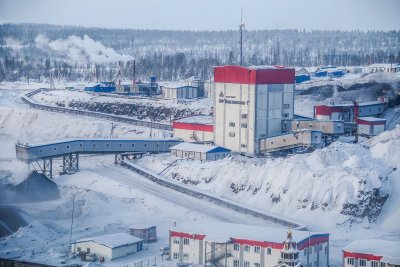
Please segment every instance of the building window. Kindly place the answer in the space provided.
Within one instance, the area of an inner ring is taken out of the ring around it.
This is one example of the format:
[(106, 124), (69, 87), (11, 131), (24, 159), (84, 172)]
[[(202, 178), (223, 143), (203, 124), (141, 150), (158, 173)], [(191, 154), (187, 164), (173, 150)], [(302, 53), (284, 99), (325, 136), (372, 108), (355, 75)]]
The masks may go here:
[(244, 245), (244, 251), (249, 252), (250, 250), (250, 246), (248, 245)]
[(173, 253), (173, 259), (176, 260), (178, 259), (178, 253)]
[(267, 255), (271, 255), (271, 251), (272, 252), (271, 248), (267, 248)]
[(313, 251), (312, 247), (309, 247), (309, 253), (312, 254), (313, 252)]
[(288, 113), (284, 113), (284, 117), (287, 118), (289, 117), (289, 114)]
[(371, 267), (378, 267), (378, 262), (376, 261), (371, 261)]
[(233, 263), (233, 267), (239, 267), (239, 260), (234, 260)]
[(247, 123), (242, 123), (241, 126), (243, 128), (247, 128)]
[(354, 266), (354, 258), (347, 258), (347, 264), (350, 265)]
[(287, 109), (291, 106), (288, 104), (284, 104), (283, 107), (285, 109)]
[(235, 137), (235, 133), (233, 132), (229, 132), (229, 137)]
[(243, 267), (250, 267), (250, 262), (246, 261), (244, 261)]
[(308, 251), (308, 248), (305, 248), (304, 251), (304, 256), (306, 256)]
[(254, 267), (261, 267), (260, 263), (254, 263)]
[(189, 259), (189, 254), (185, 253), (183, 255), (183, 261), (188, 261)]
[(90, 248), (87, 248), (87, 253), (90, 253)]
[(81, 251), (81, 247), (77, 247), (77, 252), (80, 252)]
[(254, 252), (259, 254), (261, 249), (261, 247), (257, 246), (254, 247)]
[(248, 114), (243, 114), (242, 113), (241, 118), (244, 119), (248, 118)]
[(239, 251), (240, 249), (240, 245), (235, 243), (234, 245), (234, 249), (235, 251)]
[(248, 146), (245, 144), (241, 144), (241, 148), (246, 148)]
[(66, 146), (68, 150), (70, 147), (69, 145)]
[(132, 147), (136, 146), (134, 145), (136, 144), (132, 144)]
[(364, 267), (366, 266), (366, 260), (364, 259), (359, 259), (359, 266), (361, 267), (365, 266)]
[(185, 245), (189, 245), (189, 239), (188, 238), (184, 238), (183, 241), (184, 246)]
[(179, 238), (175, 238), (174, 236), (173, 241), (174, 244), (179, 244), (180, 242)]
[(321, 244), (319, 244), (319, 251), (323, 251), (322, 250), (323, 245)]
[(381, 262), (380, 265), (380, 267), (385, 267), (385, 263), (383, 262)]
[(325, 249), (325, 254), (328, 254), (328, 246), (326, 246)]
[(230, 127), (235, 127), (235, 123), (231, 122), (229, 124)]
[(286, 139), (283, 139), (283, 142), (286, 142)]

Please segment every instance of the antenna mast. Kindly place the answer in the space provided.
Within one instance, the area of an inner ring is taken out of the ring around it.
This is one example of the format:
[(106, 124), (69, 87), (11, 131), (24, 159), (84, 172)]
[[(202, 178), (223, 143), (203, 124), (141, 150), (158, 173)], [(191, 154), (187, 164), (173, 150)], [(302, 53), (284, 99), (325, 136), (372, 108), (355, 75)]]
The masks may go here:
[(243, 30), (245, 29), (245, 25), (243, 21), (243, 6), (241, 9), (241, 22), (239, 26), (240, 34), (240, 66), (244, 65), (243, 64)]

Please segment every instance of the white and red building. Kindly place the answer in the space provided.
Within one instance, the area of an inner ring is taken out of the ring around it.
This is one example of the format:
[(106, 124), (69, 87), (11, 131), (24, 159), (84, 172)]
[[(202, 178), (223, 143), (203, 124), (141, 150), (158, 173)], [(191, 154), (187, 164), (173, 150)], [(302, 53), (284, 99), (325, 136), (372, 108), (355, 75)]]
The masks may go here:
[(260, 140), (270, 137), (282, 134), (281, 124), (283, 119), (292, 119), (294, 115), (294, 104), (295, 70), (292, 68), (287, 68), (275, 66), (244, 67), (240, 66), (221, 66), (214, 68), (214, 82), (215, 88), (214, 95), (214, 141), (216, 145), (222, 146), (230, 149), (235, 152), (238, 152), (250, 155), (256, 155), (260, 153)]
[[(181, 263), (205, 265), (205, 263), (212, 263), (217, 266), (236, 267), (273, 267), (283, 263), (282, 259), (285, 259), (285, 242), (287, 234), (287, 229), (215, 222), (209, 223), (203, 222), (195, 224), (185, 224), (170, 230), (169, 236), (170, 260)], [(294, 246), (295, 250), (290, 250), (298, 256), (297, 261), (302, 262), (305, 266), (320, 267), (325, 267), (329, 265), (329, 234), (293, 230), (291, 234), (295, 240), (299, 240)]]
[(363, 240), (358, 240), (350, 244), (343, 249), (343, 267), (400, 267), (400, 242), (396, 241), (392, 241), (377, 239), (367, 239)]
[(174, 137), (180, 138), (188, 142), (212, 142), (214, 137), (214, 120), (213, 116), (201, 115), (194, 116), (180, 119), (174, 121), (172, 126), (173, 128), (173, 133)]
[(370, 137), (368, 136), (374, 136), (379, 134), (386, 130), (386, 119), (371, 117), (362, 117), (357, 119), (358, 134)]

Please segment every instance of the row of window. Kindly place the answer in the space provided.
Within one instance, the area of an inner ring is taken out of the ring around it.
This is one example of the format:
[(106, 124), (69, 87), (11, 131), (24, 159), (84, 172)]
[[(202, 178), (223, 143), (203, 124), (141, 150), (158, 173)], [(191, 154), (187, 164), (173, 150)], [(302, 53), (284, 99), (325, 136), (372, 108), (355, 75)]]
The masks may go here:
[[(185, 253), (183, 255), (183, 259), (181, 260), (185, 261), (188, 261), (189, 259), (189, 254)], [(173, 253), (173, 259), (175, 260), (179, 260), (179, 254), (177, 253)]]
[[(254, 246), (254, 253), (255, 253), (259, 254), (261, 251), (261, 247), (259, 246)], [(250, 246), (248, 245), (243, 245), (243, 248), (244, 252), (250, 252)], [(235, 251), (239, 251), (240, 249), (240, 244), (235, 243), (233, 247), (233, 248)], [(267, 248), (267, 255), (271, 255), (272, 250), (270, 249), (272, 248)]]
[[(71, 147), (68, 145), (65, 147), (68, 149)], [(109, 147), (110, 145), (111, 144), (106, 144), (106, 147)], [(98, 145), (94, 144), (93, 143), (93, 147), (95, 147)], [(135, 147), (135, 144), (132, 144), (131, 147)], [(156, 144), (157, 149), (159, 146), (159, 144)], [(55, 152), (57, 149), (56, 147), (52, 149), (54, 149)], [(83, 147), (83, 144), (80, 144), (80, 147)], [(119, 144), (119, 147), (122, 147), (122, 144)], [(144, 144), (144, 147), (147, 147), (147, 144)], [(43, 152), (43, 151), (41, 148), (39, 152)], [(169, 143), (168, 147), (172, 146)]]
[[(233, 263), (233, 267), (239, 267), (240, 265), (239, 260), (234, 260)], [(243, 267), (250, 267), (250, 262), (246, 261), (243, 262)], [(254, 262), (253, 267), (261, 267), (261, 264), (259, 263), (255, 263)]]
[[(241, 123), (241, 128), (247, 128), (247, 123)], [(229, 125), (231, 127), (235, 127), (236, 124), (232, 122), (230, 122)]]
[[(385, 267), (385, 263), (376, 261), (371, 261), (371, 267)], [(347, 258), (346, 262), (347, 262), (348, 266), (349, 265), (355, 266), (356, 260), (355, 258)], [(363, 259), (358, 259), (358, 266), (360, 267), (364, 267), (366, 266), (367, 260)], [(398, 267), (398, 265), (393, 265), (396, 266)]]
[[(305, 248), (304, 251), (304, 256), (306, 256), (308, 252), (309, 249), (311, 251), (308, 253), (312, 254), (314, 250), (314, 254), (315, 253), (318, 251), (322, 251), (323, 245), (324, 244), (321, 244), (317, 245), (319, 244), (312, 246), (308, 247), (310, 248)], [(325, 254), (328, 254), (328, 248), (327, 245), (324, 249)]]
[[(183, 238), (183, 245), (189, 245), (190, 239), (188, 238)], [(178, 244), (180, 243), (180, 239), (179, 238), (175, 238), (174, 236), (173, 241), (174, 244)]]

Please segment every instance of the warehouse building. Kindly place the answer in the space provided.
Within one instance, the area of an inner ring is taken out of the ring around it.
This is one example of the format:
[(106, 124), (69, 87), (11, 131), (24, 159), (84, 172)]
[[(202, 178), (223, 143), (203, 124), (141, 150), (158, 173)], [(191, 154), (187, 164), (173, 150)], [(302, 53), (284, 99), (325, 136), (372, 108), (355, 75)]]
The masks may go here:
[(301, 68), (296, 71), (295, 78), (296, 83), (300, 83), (311, 80), (310, 79), (310, 74), (308, 70), (303, 67), (304, 68)]
[(350, 244), (343, 249), (343, 267), (400, 267), (400, 242), (377, 239), (366, 239), (364, 240), (358, 240)]
[(142, 250), (143, 246), (143, 239), (135, 237), (126, 233), (118, 233), (116, 234), (112, 234), (83, 239), (73, 242), (71, 248), (71, 252), (78, 253), (82, 251), (96, 254), (98, 258), (103, 257), (109, 260), (113, 260), (118, 258), (123, 257)]
[(292, 119), (294, 108), (294, 97), (295, 69), (271, 66), (250, 67), (234, 66), (223, 66), (214, 68), (215, 95), (214, 100), (214, 141), (216, 145), (219, 145), (240, 153), (251, 155), (257, 155), (261, 153), (260, 148), (260, 140), (270, 137), (282, 134), (281, 124), (283, 119)]
[(386, 119), (371, 117), (364, 117), (357, 119), (357, 124), (358, 134), (362, 136), (371, 137), (379, 134), (386, 130)]
[[(235, 224), (216, 222), (203, 222), (201, 223), (186, 223), (169, 231), (169, 236), (170, 254), (171, 260), (177, 262), (185, 264), (197, 264), (206, 266), (209, 263), (215, 266), (238, 267), (263, 267), (286, 266), (303, 266), (324, 267), (329, 266), (329, 234), (294, 230), (288, 232), (287, 229)], [(292, 259), (285, 259), (286, 254), (292, 256)], [(288, 260), (296, 265), (285, 264)], [(295, 238), (299, 242), (294, 242)]]
[(198, 93), (199, 88), (186, 84), (174, 83), (170, 83), (162, 86), (162, 90), (163, 98), (166, 99), (190, 99), (197, 98), (199, 94)]
[(184, 118), (174, 121), (172, 126), (173, 130), (173, 137), (180, 138), (187, 142), (212, 142), (214, 135), (213, 131), (214, 127), (214, 120), (213, 116), (203, 115), (198, 115)]
[(201, 144), (189, 143), (181, 143), (170, 148), (172, 156), (182, 158), (202, 160), (206, 161), (210, 161), (222, 159), (229, 155), (231, 150), (218, 146), (214, 146)]

